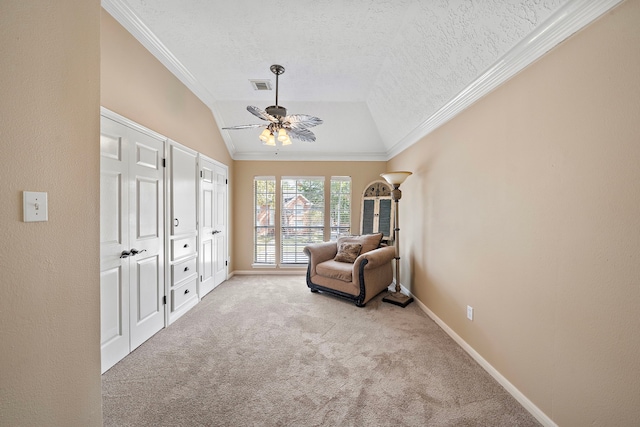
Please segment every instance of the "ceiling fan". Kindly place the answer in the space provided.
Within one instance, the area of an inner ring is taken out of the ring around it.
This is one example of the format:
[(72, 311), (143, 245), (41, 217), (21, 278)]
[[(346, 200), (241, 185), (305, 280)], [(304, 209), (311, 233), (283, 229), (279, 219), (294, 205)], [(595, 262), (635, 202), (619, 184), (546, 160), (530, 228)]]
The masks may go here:
[(297, 114), (287, 115), (287, 109), (278, 105), (278, 77), (286, 71), (283, 66), (275, 64), (269, 68), (276, 76), (276, 94), (275, 105), (269, 106), (264, 110), (254, 106), (248, 106), (247, 110), (257, 117), (270, 123), (264, 124), (254, 124), (225, 127), (222, 129), (231, 130), (266, 127), (259, 137), (263, 141), (264, 145), (272, 146), (276, 145), (276, 139), (284, 145), (291, 145), (291, 138), (311, 142), (315, 141), (316, 137), (308, 128), (324, 123), (322, 120), (316, 117), (304, 114)]

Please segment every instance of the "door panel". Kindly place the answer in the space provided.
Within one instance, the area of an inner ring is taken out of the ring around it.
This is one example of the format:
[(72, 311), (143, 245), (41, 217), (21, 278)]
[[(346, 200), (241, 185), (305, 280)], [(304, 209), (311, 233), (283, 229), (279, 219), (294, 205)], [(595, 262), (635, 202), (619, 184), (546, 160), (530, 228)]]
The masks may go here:
[(140, 259), (136, 260), (137, 270), (137, 274), (141, 279), (139, 282), (137, 300), (138, 298), (138, 307), (135, 320), (138, 326), (143, 322), (148, 320), (155, 314), (159, 312), (160, 307), (158, 303), (159, 298), (158, 287), (158, 260), (156, 255), (142, 260)]
[(202, 243), (202, 258), (200, 274), (203, 282), (213, 278), (214, 251), (213, 244), (213, 238), (209, 238)]
[[(128, 312), (123, 309), (123, 297), (122, 268), (119, 266), (101, 272), (101, 304), (102, 308), (101, 313), (101, 341), (103, 345), (107, 345), (118, 339), (124, 335), (128, 336), (128, 328), (124, 331), (123, 324), (123, 319), (126, 319)], [(127, 353), (128, 351), (128, 342), (127, 344)]]
[(162, 189), (164, 176), (161, 161), (164, 143), (150, 136), (131, 130), (130, 135), (136, 155), (135, 162), (129, 167), (136, 180), (130, 179), (132, 183), (130, 202), (131, 212), (135, 213), (135, 219), (130, 226), (130, 247), (140, 252), (130, 257), (132, 263), (136, 262), (136, 268), (131, 268), (130, 285), (130, 309), (131, 329), (130, 350), (133, 350), (165, 326), (165, 316), (163, 303), (164, 289), (164, 256), (163, 207), (164, 198)]
[(122, 174), (117, 172), (113, 173), (106, 173), (101, 173), (100, 190), (100, 212), (101, 218), (100, 236), (101, 245), (116, 245), (122, 243), (122, 221), (120, 201), (122, 196)]
[(138, 198), (136, 203), (138, 207), (137, 218), (138, 223), (137, 232), (137, 239), (151, 239), (160, 237), (159, 217), (158, 213), (161, 208), (158, 204), (160, 199), (159, 191), (160, 192), (158, 180), (152, 180), (144, 178), (138, 178), (137, 188)]
[(197, 218), (196, 205), (196, 181), (195, 176), (196, 170), (196, 156), (189, 152), (183, 150), (175, 145), (170, 145), (171, 164), (171, 181), (172, 231), (172, 235), (197, 231), (196, 216)]
[(129, 207), (128, 188), (125, 183), (128, 176), (128, 152), (123, 149), (123, 136), (116, 122), (102, 118), (100, 142), (101, 152), (100, 223), (100, 252), (101, 276), (100, 284), (101, 302), (101, 363), (103, 372), (129, 353), (129, 299), (128, 295), (129, 267), (128, 263), (123, 263), (120, 255), (128, 243), (129, 223), (128, 211)]
[[(164, 257), (163, 172), (161, 164), (164, 142), (103, 116), (101, 120), (101, 193), (100, 197), (101, 275), (101, 339), (102, 373), (108, 369), (164, 326), (164, 308), (162, 299), (164, 295)], [(131, 249), (140, 251), (135, 255)], [(130, 252), (130, 256), (120, 256)]]
[(201, 230), (200, 231), (201, 240), (200, 247), (200, 283), (199, 292), (201, 298), (226, 279), (226, 267), (227, 205), (227, 169), (201, 156), (200, 161), (201, 176), (200, 181), (200, 212), (199, 217)]
[(162, 158), (162, 154), (159, 152), (158, 147), (148, 146), (142, 143), (138, 142), (136, 144), (136, 165), (140, 167), (146, 167), (152, 170), (160, 170), (160, 159)]
[(227, 226), (227, 169), (216, 164), (214, 169), (215, 175), (214, 229), (218, 232), (214, 235), (214, 245), (215, 251), (214, 260), (214, 282), (216, 286), (223, 282), (227, 277)]
[(200, 233), (200, 271), (199, 294), (201, 298), (209, 292), (215, 287), (214, 278), (214, 270), (213, 265), (215, 261), (214, 242), (214, 201), (214, 170), (215, 165), (208, 161), (201, 158), (200, 167), (201, 174), (200, 183), (200, 222), (201, 226)]

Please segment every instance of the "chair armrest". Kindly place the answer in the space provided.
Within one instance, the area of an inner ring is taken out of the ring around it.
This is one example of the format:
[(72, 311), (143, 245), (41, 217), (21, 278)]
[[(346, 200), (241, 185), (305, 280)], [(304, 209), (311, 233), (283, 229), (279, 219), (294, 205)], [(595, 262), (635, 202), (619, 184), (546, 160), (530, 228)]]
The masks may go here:
[(365, 266), (365, 270), (373, 269), (377, 268), (388, 263), (395, 258), (395, 247), (389, 246), (378, 248), (360, 255), (354, 263), (354, 270), (355, 277), (357, 277), (357, 273), (363, 260), (367, 259), (367, 263)]
[(309, 257), (309, 263), (310, 271), (315, 274), (315, 269), (316, 265), (322, 262), (332, 259), (336, 256), (337, 252), (337, 246), (336, 242), (323, 242), (321, 243), (311, 244), (306, 246), (303, 250), (305, 254)]

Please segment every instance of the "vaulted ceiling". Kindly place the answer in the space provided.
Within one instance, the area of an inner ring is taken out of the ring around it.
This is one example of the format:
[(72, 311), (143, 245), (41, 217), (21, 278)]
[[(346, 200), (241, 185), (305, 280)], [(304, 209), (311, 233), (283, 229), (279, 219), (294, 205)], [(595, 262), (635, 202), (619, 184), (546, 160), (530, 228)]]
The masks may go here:
[(262, 121), (245, 110), (248, 105), (264, 108), (275, 103), (275, 91), (256, 91), (249, 80), (269, 80), (275, 90), (275, 77), (268, 68), (274, 63), (286, 68), (279, 81), (279, 104), (287, 108), (289, 114), (300, 113), (320, 117), (325, 123), (311, 129), (317, 136), (316, 142), (293, 141), (292, 146), (265, 147), (258, 138), (261, 129), (220, 130), (234, 159), (327, 160), (386, 160), (403, 150), (446, 121), (614, 5), (620, 0), (274, 0), (103, 0), (103, 6), (211, 109), (220, 127), (258, 123)]

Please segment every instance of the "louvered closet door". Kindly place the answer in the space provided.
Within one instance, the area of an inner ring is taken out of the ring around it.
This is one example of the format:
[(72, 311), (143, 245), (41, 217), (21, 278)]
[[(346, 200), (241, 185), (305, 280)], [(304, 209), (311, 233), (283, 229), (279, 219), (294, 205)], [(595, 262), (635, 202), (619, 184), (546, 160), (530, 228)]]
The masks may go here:
[(100, 216), (101, 230), (101, 340), (102, 372), (107, 370), (139, 345), (164, 327), (164, 288), (163, 179), (162, 158), (164, 142), (105, 117), (101, 117), (101, 212)]

